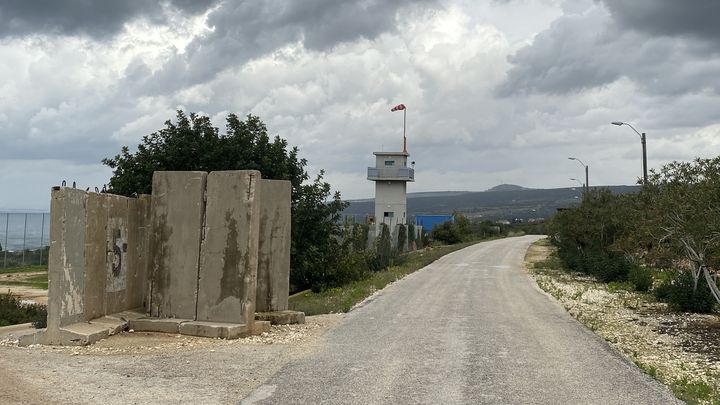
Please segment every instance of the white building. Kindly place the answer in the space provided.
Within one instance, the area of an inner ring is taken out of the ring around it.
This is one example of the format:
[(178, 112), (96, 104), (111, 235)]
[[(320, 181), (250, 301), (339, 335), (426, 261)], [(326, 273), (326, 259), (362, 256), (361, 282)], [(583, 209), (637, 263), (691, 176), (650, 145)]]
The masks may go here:
[(407, 203), (406, 198), (407, 182), (414, 182), (414, 162), (408, 167), (409, 152), (374, 152), (376, 159), (376, 167), (368, 167), (367, 179), (375, 182), (375, 235), (379, 235), (380, 224), (386, 223), (391, 232), (395, 232), (395, 227), (400, 224), (407, 225)]

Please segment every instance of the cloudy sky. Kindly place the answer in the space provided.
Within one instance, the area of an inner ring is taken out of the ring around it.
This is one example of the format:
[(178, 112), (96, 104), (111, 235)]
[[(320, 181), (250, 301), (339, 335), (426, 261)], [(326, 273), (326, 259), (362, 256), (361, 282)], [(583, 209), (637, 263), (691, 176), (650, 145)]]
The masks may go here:
[(590, 184), (633, 184), (641, 174), (641, 143), (631, 128), (609, 125), (610, 121), (626, 121), (647, 134), (649, 166), (657, 168), (668, 161), (717, 156), (720, 152), (720, 23), (720, 0), (632, 0), (369, 0), (165, 1), (3, 0), (0, 4), (0, 208), (41, 209), (49, 207), (49, 188), (65, 178), (83, 187), (103, 185), (112, 173), (99, 161), (116, 154), (124, 144), (134, 148), (143, 136), (161, 128), (178, 108), (209, 115), (221, 129), (228, 113), (260, 115), (271, 132), (298, 146), (312, 173), (325, 168), (328, 180), (346, 199), (373, 197), (373, 184), (365, 179), (367, 166), (374, 164), (372, 152), (402, 148), (402, 114), (389, 112), (392, 106), (402, 102), (407, 106), (409, 149), (416, 164), (416, 179), (408, 191), (483, 190), (504, 182), (533, 188), (575, 186), (569, 177), (583, 177), (582, 166), (566, 158), (574, 155), (590, 166)]

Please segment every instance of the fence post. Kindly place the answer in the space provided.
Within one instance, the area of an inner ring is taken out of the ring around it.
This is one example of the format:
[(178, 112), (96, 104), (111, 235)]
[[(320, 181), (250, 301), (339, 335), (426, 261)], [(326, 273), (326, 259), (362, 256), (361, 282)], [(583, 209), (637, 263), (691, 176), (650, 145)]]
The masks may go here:
[(22, 258), (22, 267), (26, 266), (25, 265), (25, 258), (26, 244), (27, 224), (27, 213), (25, 213), (24, 218), (24, 226), (23, 237)]
[(3, 268), (7, 268), (7, 259), (8, 243), (9, 223), (9, 215), (10, 214), (6, 213), (6, 222), (5, 235), (4, 256), (4, 261)]
[(39, 265), (43, 265), (43, 258), (44, 244), (43, 246), (44, 233), (45, 213), (42, 213), (41, 229), (40, 248), (40, 252)]

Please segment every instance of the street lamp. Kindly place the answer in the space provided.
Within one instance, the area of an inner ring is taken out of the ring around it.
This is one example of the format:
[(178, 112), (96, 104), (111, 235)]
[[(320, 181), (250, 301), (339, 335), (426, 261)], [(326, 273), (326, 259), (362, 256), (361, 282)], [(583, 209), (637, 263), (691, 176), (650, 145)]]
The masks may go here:
[(589, 192), (589, 185), (588, 166), (583, 163), (580, 159), (573, 157), (568, 157), (569, 160), (574, 160), (576, 161), (584, 167), (585, 171), (585, 178), (586, 176), (585, 183), (585, 188), (586, 192)]
[[(580, 184), (583, 190), (583, 194), (585, 189), (585, 184), (581, 181), (579, 179), (573, 178), (569, 178), (570, 180), (575, 181), (579, 184)], [(576, 195), (574, 198), (578, 198)]]
[(646, 142), (646, 134), (638, 132), (630, 123), (628, 123), (617, 121), (611, 122), (612, 125), (620, 126), (625, 125), (629, 126), (633, 131), (637, 133), (641, 140), (642, 148), (642, 154), (643, 162), (642, 160), (643, 168), (643, 184), (647, 184), (647, 165)]

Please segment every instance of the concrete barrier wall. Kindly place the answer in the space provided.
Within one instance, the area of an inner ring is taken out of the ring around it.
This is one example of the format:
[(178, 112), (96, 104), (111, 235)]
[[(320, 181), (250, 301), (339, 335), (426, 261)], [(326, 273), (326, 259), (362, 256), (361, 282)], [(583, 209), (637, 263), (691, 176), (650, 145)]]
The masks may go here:
[(52, 330), (72, 324), (91, 320), (110, 314), (143, 306), (144, 296), (142, 289), (147, 279), (146, 254), (141, 252), (146, 243), (149, 216), (149, 197), (135, 199), (107, 194), (90, 193), (72, 188), (57, 188), (52, 191), (51, 212), (51, 243), (49, 259), (48, 320), (48, 329)]
[(85, 266), (84, 252), (86, 219), (85, 210), (85, 192), (68, 188), (61, 188), (52, 190), (51, 203), (50, 246), (49, 258), (48, 320), (48, 329), (55, 329), (84, 320)]
[(257, 283), (256, 312), (284, 311), (288, 309), (290, 259), (291, 239), (291, 182), (282, 180), (260, 180), (259, 186), (260, 214)]
[(204, 235), (201, 246), (201, 255), (198, 287), (197, 320), (246, 324), (254, 320), (258, 255), (259, 203), (258, 183), (260, 179), (260, 171), (214, 171), (207, 176), (207, 200)]
[(163, 318), (171, 318), (194, 319), (196, 314), (196, 300), (199, 258), (205, 206), (204, 199), (207, 177), (206, 172), (179, 172), (166, 171), (154, 173), (152, 191), (152, 234), (150, 238), (150, 255), (152, 259), (152, 277), (150, 311), (152, 316)]
[(259, 171), (221, 171), (208, 174), (204, 172), (156, 172), (153, 177), (153, 195), (136, 198), (87, 192), (71, 188), (53, 188), (51, 205), (51, 244), (49, 257), (48, 326), (46, 336), (33, 341), (54, 344), (83, 344), (111, 333), (102, 325), (116, 324), (124, 311), (134, 310), (132, 317), (148, 313), (155, 318), (168, 318), (204, 330), (211, 327), (206, 322), (242, 324), (246, 332), (255, 330), (255, 311), (282, 311), (287, 310), (290, 249), (290, 182), (262, 180)]

